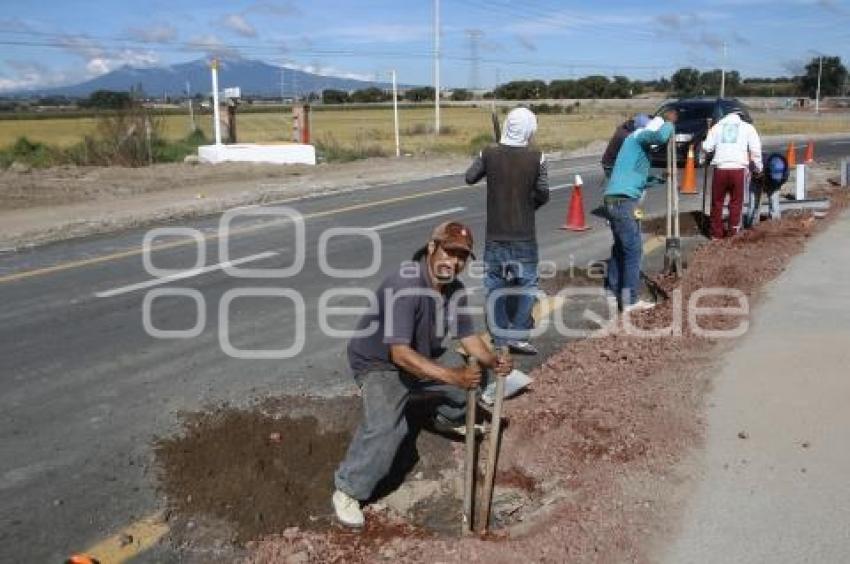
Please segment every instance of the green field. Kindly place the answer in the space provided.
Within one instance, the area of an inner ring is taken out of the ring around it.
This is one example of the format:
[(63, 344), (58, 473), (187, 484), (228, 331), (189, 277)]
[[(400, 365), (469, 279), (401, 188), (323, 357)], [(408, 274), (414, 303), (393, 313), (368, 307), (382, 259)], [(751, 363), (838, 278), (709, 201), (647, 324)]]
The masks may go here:
[[(468, 153), (491, 138), (491, 121), (489, 108), (447, 107), (442, 109), (440, 122), (445, 131), (438, 138), (433, 135), (433, 108), (418, 107), (400, 109), (401, 148), (404, 153)], [(363, 154), (394, 154), (393, 118), (391, 109), (335, 109), (312, 112), (313, 140), (325, 146), (335, 146), (354, 149)], [(596, 140), (608, 139), (617, 123), (636, 111), (651, 111), (652, 108), (640, 107), (637, 100), (635, 107), (612, 110), (581, 108), (574, 114), (539, 114), (538, 145), (547, 150), (572, 149)], [(80, 142), (84, 136), (96, 134), (98, 119), (90, 117), (17, 119), (0, 119), (0, 147), (9, 146), (20, 137), (58, 147), (69, 147)], [(816, 116), (796, 113), (758, 113), (754, 115), (759, 132), (764, 135), (791, 133), (826, 133), (850, 131), (850, 114)], [(247, 113), (240, 114), (238, 121), (239, 140), (245, 142), (285, 142), (290, 139), (292, 119), (288, 113), (278, 112)], [(178, 140), (189, 132), (188, 115), (160, 115), (162, 135), (169, 140)], [(212, 117), (208, 114), (196, 115), (196, 121), (208, 138), (212, 138)]]

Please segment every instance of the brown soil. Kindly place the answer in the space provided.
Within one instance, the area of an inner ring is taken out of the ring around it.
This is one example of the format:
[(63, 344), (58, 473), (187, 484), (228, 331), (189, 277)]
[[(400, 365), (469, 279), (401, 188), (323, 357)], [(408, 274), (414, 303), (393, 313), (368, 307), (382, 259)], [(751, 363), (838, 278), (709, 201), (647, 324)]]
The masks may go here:
[[(505, 433), (500, 460), (500, 467), (515, 470), (535, 483), (546, 501), (524, 511), (521, 522), (486, 538), (447, 539), (438, 537), (407, 535), (372, 545), (364, 538), (308, 533), (272, 538), (252, 544), (251, 562), (368, 562), (384, 559), (409, 562), (566, 562), (651, 562), (653, 549), (675, 528), (680, 493), (688, 484), (682, 465), (703, 439), (703, 397), (711, 385), (710, 368), (724, 348), (722, 343), (694, 336), (686, 324), (683, 337), (648, 338), (614, 335), (574, 342), (536, 369), (533, 391), (506, 404), (510, 427)], [(756, 299), (760, 288), (779, 274), (812, 234), (827, 224), (807, 214), (788, 215), (780, 222), (767, 222), (736, 239), (704, 244), (691, 257), (683, 280), (658, 279), (669, 291), (681, 290), (684, 302), (698, 288), (729, 285)], [(641, 326), (664, 327), (673, 317), (672, 303), (668, 302), (640, 315)], [(702, 327), (723, 327), (740, 320), (718, 316), (701, 321)], [(836, 192), (828, 218), (835, 218), (850, 198)]]
[[(694, 211), (692, 212), (681, 212), (679, 216), (680, 228), (680, 236), (685, 237), (704, 235), (703, 225), (706, 223), (706, 216), (700, 211)], [(641, 222), (642, 232), (648, 234), (659, 236), (666, 236), (666, 217), (656, 217), (647, 219)]]
[(348, 433), (321, 430), (315, 417), (277, 419), (251, 411), (222, 409), (194, 417), (187, 425), (182, 436), (160, 441), (155, 449), (163, 471), (163, 489), (168, 496), (174, 511), (183, 514), (202, 514), (228, 520), (234, 524), (240, 542), (293, 527), (316, 528), (328, 523), (328, 484), (332, 483), (334, 469), (344, 455), (350, 437)]

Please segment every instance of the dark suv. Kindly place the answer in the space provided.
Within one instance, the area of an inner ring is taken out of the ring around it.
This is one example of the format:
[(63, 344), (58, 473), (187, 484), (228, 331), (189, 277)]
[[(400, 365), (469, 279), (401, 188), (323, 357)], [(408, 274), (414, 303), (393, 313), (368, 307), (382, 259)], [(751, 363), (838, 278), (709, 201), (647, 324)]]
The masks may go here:
[[(737, 99), (731, 98), (684, 98), (666, 102), (656, 111), (654, 115), (662, 115), (666, 110), (675, 109), (678, 113), (678, 120), (675, 126), (677, 157), (677, 166), (683, 167), (687, 157), (688, 145), (694, 144), (695, 156), (698, 162), (698, 152), (711, 124), (715, 122), (733, 110), (737, 109), (742, 111), (742, 119), (749, 123), (753, 122), (747, 107)], [(652, 167), (666, 168), (666, 149), (662, 146), (656, 146), (651, 152)]]

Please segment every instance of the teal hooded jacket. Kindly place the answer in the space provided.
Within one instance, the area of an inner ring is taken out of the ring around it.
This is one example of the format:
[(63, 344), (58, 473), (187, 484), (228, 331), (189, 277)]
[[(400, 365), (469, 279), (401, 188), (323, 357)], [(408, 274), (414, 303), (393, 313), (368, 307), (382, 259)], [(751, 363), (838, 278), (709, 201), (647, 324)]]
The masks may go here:
[(674, 125), (666, 121), (658, 130), (643, 129), (634, 132), (626, 138), (617, 156), (611, 176), (605, 191), (605, 196), (623, 196), (638, 200), (645, 190), (650, 168), (649, 150), (652, 145), (665, 145), (674, 131)]

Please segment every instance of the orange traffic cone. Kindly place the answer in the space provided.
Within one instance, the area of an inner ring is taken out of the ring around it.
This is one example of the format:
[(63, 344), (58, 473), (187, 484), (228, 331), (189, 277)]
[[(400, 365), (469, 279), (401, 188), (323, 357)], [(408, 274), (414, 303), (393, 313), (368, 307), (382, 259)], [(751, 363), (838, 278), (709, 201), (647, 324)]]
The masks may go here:
[(688, 151), (686, 164), (680, 189), (680, 193), (683, 195), (697, 195), (695, 161), (693, 145), (690, 145)]
[(814, 141), (810, 140), (806, 148), (804, 159), (804, 164), (809, 164), (814, 162)]
[(796, 167), (796, 149), (793, 141), (788, 143), (788, 147), (786, 153), (786, 160), (789, 167), (790, 168)]
[(575, 231), (582, 231), (590, 229), (585, 220), (585, 215), (583, 203), (582, 188), (582, 180), (580, 175), (576, 175), (565, 224), (560, 229)]
[(99, 564), (98, 560), (88, 555), (82, 554), (75, 554), (70, 557), (66, 560), (66, 564)]

